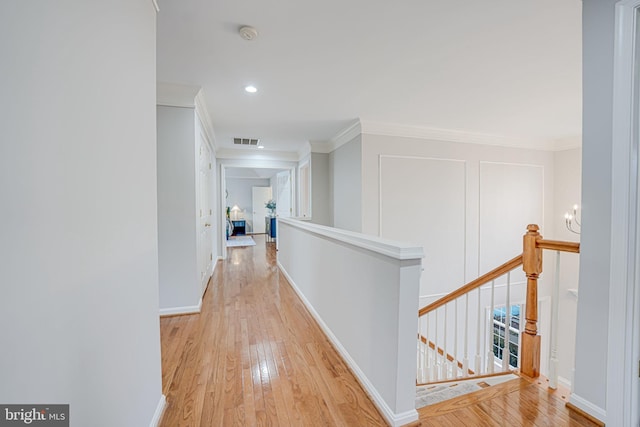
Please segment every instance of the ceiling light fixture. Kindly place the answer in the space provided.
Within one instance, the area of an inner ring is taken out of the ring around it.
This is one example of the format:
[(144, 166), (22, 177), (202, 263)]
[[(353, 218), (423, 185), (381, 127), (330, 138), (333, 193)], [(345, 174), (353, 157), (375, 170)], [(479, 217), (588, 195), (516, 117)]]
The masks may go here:
[(264, 146), (262, 145), (260, 145), (256, 148), (260, 149), (264, 149)]
[(245, 87), (245, 91), (249, 93), (255, 93), (257, 92), (257, 88), (256, 87), (252, 85), (249, 85)]

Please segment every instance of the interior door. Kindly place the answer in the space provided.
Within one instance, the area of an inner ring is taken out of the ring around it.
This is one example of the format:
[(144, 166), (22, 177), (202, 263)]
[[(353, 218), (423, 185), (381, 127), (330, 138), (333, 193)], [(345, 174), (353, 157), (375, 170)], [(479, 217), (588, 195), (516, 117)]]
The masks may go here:
[(285, 171), (277, 174), (277, 208), (276, 206), (277, 215), (281, 217), (290, 217), (292, 213), (291, 204), (291, 175), (290, 171)]
[(199, 140), (198, 165), (199, 163), (198, 184), (199, 222), (199, 233), (198, 262), (200, 274), (201, 286), (201, 291), (204, 292), (213, 270), (213, 234), (212, 230), (213, 218), (213, 183), (212, 176), (213, 174), (211, 152), (205, 141), (204, 135), (201, 134)]
[(265, 226), (265, 217), (269, 215), (269, 210), (264, 206), (272, 197), (272, 192), (270, 187), (252, 187), (252, 204), (253, 218), (252, 216), (253, 224), (253, 233), (258, 234), (266, 233)]

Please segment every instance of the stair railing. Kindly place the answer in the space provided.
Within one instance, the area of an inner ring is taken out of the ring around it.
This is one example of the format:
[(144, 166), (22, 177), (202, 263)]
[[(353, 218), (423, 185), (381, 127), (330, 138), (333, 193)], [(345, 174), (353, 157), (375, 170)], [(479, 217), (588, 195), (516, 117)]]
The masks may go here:
[[(523, 253), (478, 278), (419, 310), (417, 383), (422, 384), (449, 380), (461, 377), (479, 376), (496, 374), (496, 365), (504, 372), (509, 372), (512, 366), (519, 369), (521, 374), (534, 378), (540, 376), (540, 351), (541, 339), (538, 333), (538, 280), (542, 271), (542, 249), (556, 250), (558, 258), (561, 251), (579, 253), (579, 243), (548, 240), (542, 239), (537, 224), (527, 226), (527, 232), (523, 238)], [(553, 295), (552, 303), (550, 369), (550, 381), (553, 388), (557, 379), (557, 363), (555, 339), (557, 326), (558, 297)], [(524, 320), (519, 305), (512, 302), (524, 300), (525, 311)], [(475, 321), (475, 327), (470, 328), (469, 321)], [(458, 315), (462, 306), (463, 316)]]

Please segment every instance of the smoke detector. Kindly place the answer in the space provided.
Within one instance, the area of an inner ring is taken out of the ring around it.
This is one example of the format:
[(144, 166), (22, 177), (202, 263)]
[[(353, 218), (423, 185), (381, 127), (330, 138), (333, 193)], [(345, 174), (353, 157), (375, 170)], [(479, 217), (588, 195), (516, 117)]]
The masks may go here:
[(257, 30), (253, 27), (249, 26), (241, 26), (239, 30), (240, 35), (244, 40), (251, 41), (256, 38), (258, 34)]

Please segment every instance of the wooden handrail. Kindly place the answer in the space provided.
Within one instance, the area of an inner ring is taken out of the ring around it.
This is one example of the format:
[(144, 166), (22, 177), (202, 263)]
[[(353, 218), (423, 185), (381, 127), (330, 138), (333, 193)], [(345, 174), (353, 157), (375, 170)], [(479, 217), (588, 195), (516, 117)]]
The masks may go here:
[(536, 242), (536, 247), (538, 248), (559, 251), (578, 253), (580, 252), (580, 243), (576, 242), (561, 241), (542, 239), (538, 239)]
[(509, 261), (483, 275), (443, 297), (419, 310), (419, 316), (422, 316), (450, 302), (479, 287), (484, 285), (493, 280), (503, 275), (519, 266), (523, 264), (523, 256), (520, 254)]
[[(535, 224), (528, 224), (527, 232), (523, 237), (523, 252), (507, 262), (428, 305), (419, 310), (419, 316), (423, 316), (506, 274), (520, 266), (527, 277), (525, 311), (524, 315), (525, 325), (520, 337), (520, 373), (532, 378), (537, 378), (540, 373), (540, 362), (541, 338), (538, 332), (538, 280), (543, 270), (543, 250), (550, 250), (576, 253), (580, 253), (580, 244), (575, 242), (545, 240), (539, 232), (539, 227)], [(429, 342), (426, 344), (451, 361), (453, 357), (442, 350)], [(464, 367), (468, 362), (465, 348), (465, 358)], [(480, 294), (478, 300), (478, 309), (480, 312)], [(422, 337), (424, 343), (427, 340)], [(478, 352), (476, 358), (480, 357)]]

